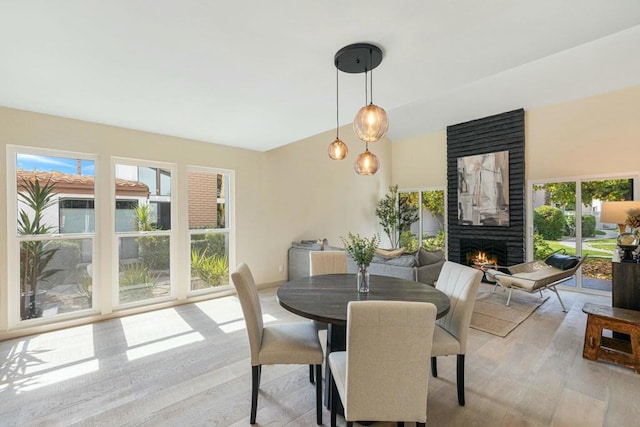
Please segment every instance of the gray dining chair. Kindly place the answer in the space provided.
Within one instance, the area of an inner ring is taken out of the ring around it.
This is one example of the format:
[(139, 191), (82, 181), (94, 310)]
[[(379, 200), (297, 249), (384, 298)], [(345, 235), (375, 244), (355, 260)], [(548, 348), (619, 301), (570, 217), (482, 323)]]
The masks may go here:
[(352, 426), (354, 421), (363, 420), (396, 422), (400, 425), (405, 422), (414, 422), (423, 427), (427, 417), (428, 367), (437, 310), (434, 304), (429, 303), (398, 301), (356, 301), (349, 303), (347, 317), (347, 336), (346, 351), (333, 352), (329, 354), (329, 365), (332, 379), (331, 426), (336, 427), (336, 411), (338, 399), (342, 402), (347, 426)]
[[(258, 394), (260, 383), (262, 365), (289, 364), (301, 364), (315, 367), (316, 378), (322, 378), (323, 353), (317, 332), (312, 322), (294, 322), (264, 326), (263, 322), (261, 304), (253, 276), (248, 266), (243, 262), (232, 275), (232, 281), (237, 292), (242, 309), (247, 329), (250, 349), (252, 372), (252, 393), (250, 423), (255, 425), (256, 419)], [(316, 381), (316, 410), (317, 424), (322, 425), (322, 381)]]
[(433, 346), (431, 352), (431, 370), (433, 377), (437, 377), (437, 356), (457, 355), (457, 388), (458, 402), (460, 406), (465, 406), (464, 383), (464, 371), (467, 337), (474, 305), (482, 276), (483, 271), (448, 261), (444, 265), (436, 283), (436, 288), (446, 294), (450, 301), (450, 309), (448, 313), (436, 321), (436, 327), (433, 338)]

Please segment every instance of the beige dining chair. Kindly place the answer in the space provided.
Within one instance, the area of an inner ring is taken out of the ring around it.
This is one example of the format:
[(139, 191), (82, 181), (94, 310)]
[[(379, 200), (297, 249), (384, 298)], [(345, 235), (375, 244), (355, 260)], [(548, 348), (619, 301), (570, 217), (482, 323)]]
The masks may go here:
[(344, 408), (344, 416), (348, 426), (359, 420), (403, 422), (417, 422), (419, 426), (424, 426), (427, 416), (428, 367), (437, 310), (434, 304), (429, 303), (398, 301), (357, 301), (349, 303), (347, 317), (347, 336), (346, 351), (329, 353), (329, 365), (332, 379), (331, 426), (336, 426), (336, 409), (339, 398)]
[[(232, 281), (237, 292), (244, 316), (248, 334), (250, 348), (252, 372), (252, 393), (250, 423), (255, 425), (256, 419), (258, 394), (260, 383), (262, 365), (289, 364), (302, 364), (315, 367), (316, 378), (322, 378), (323, 353), (317, 332), (312, 322), (294, 322), (264, 326), (263, 322), (261, 304), (253, 276), (248, 266), (243, 262), (232, 275)], [(322, 425), (322, 381), (316, 381), (316, 410), (317, 424)]]
[(329, 274), (334, 274), (347, 273), (347, 259), (345, 251), (309, 251), (310, 265), (310, 276)]
[(433, 338), (433, 346), (431, 352), (431, 371), (433, 376), (437, 378), (437, 356), (457, 355), (457, 388), (458, 402), (460, 406), (465, 406), (464, 383), (464, 367), (468, 332), (474, 305), (482, 276), (483, 271), (448, 261), (446, 261), (436, 283), (436, 288), (446, 294), (450, 301), (450, 308), (448, 313), (436, 321), (436, 327)]
[[(347, 273), (347, 259), (345, 251), (309, 251), (310, 265), (310, 276), (329, 274), (338, 274)], [(328, 326), (326, 322), (314, 321), (317, 330), (326, 330)]]

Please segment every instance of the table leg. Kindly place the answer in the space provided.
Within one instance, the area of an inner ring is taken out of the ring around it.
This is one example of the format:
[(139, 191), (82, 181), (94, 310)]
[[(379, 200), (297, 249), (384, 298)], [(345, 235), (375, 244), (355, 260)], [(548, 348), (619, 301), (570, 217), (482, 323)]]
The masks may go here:
[[(331, 383), (332, 379), (328, 361), (329, 354), (333, 351), (346, 351), (346, 325), (336, 325), (329, 323), (327, 331), (327, 344), (325, 366), (325, 383), (324, 398), (325, 406), (329, 409), (331, 409), (330, 394), (331, 396)], [(344, 412), (341, 402), (337, 402), (337, 413), (343, 416)]]

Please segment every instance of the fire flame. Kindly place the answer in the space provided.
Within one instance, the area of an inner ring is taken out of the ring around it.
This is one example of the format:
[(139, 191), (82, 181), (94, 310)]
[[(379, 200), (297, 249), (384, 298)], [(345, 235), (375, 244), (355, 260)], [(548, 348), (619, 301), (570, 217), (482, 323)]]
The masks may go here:
[(467, 261), (475, 266), (482, 266), (487, 264), (497, 266), (498, 260), (496, 256), (492, 256), (482, 251), (476, 251), (478, 252), (467, 254)]

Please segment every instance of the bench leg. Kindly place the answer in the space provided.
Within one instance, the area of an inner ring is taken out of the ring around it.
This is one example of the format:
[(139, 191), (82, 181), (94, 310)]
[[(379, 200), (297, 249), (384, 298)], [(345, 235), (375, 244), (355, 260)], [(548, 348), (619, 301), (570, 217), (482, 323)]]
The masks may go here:
[(556, 285), (555, 285), (548, 287), (553, 291), (554, 291), (562, 307), (563, 312), (567, 313), (567, 310), (563, 302), (557, 289), (556, 290)]
[(596, 361), (598, 358), (598, 353), (600, 348), (603, 326), (597, 319), (590, 315), (588, 315), (583, 349), (583, 357), (589, 360)]
[(635, 365), (634, 369), (637, 374), (640, 374), (640, 331), (636, 330), (634, 333), (630, 334), (631, 344), (632, 353), (633, 361)]

